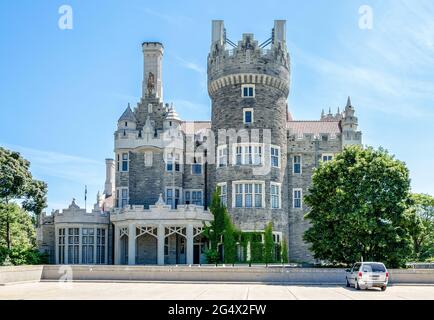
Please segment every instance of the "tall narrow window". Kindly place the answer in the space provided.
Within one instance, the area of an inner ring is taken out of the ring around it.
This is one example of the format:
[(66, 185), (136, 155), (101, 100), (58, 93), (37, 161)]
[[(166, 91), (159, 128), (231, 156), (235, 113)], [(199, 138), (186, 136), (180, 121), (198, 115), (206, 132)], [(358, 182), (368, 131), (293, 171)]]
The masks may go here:
[(191, 204), (191, 192), (189, 191), (185, 191), (184, 198), (185, 196), (185, 204)]
[(255, 207), (258, 208), (262, 208), (262, 192), (263, 192), (262, 188), (262, 184), (256, 184), (258, 183), (254, 184), (255, 198)]
[(81, 229), (82, 233), (82, 264), (93, 264), (94, 262), (94, 229), (92, 228), (83, 228)]
[(271, 208), (274, 209), (279, 209), (280, 207), (280, 185), (275, 183), (271, 183), (270, 187), (271, 201)]
[(58, 229), (58, 263), (61, 264), (65, 264), (65, 228), (60, 228), (62, 229)]
[(125, 208), (128, 204), (128, 188), (122, 188), (121, 191), (121, 208)]
[(202, 205), (202, 191), (192, 191), (192, 204), (197, 205)]
[(68, 228), (68, 264), (79, 264), (79, 228)]
[(293, 173), (296, 174), (301, 174), (301, 156), (299, 155), (297, 155), (293, 157)]
[(176, 153), (175, 156), (175, 171), (179, 172), (181, 170), (180, 167), (181, 169), (180, 164), (180, 154)]
[(252, 124), (254, 122), (253, 117), (253, 109), (251, 108), (246, 108), (244, 109), (243, 110), (243, 116), (244, 124)]
[(168, 153), (166, 156), (166, 171), (173, 171), (173, 153)]
[(280, 167), (279, 162), (279, 148), (275, 147), (271, 147), (271, 163), (272, 167)]
[(293, 189), (293, 208), (297, 209), (301, 209), (302, 207), (302, 189)]
[(166, 190), (166, 204), (172, 206), (173, 208), (173, 189), (170, 188)]
[(104, 228), (98, 228), (97, 231), (97, 246), (96, 263), (99, 264), (105, 264), (105, 237), (106, 237)]
[(117, 154), (117, 162), (116, 160), (117, 164), (116, 162), (117, 168), (118, 173), (120, 170), (120, 154)]
[(247, 165), (251, 165), (252, 163), (252, 146), (248, 145), (250, 146), (244, 146), (244, 159), (243, 164)]
[(218, 166), (221, 167), (227, 166), (227, 152), (228, 150), (226, 145), (224, 146), (222, 146), (218, 147)]
[(235, 184), (235, 207), (238, 208), (242, 208), (243, 206), (243, 184)]
[(128, 153), (122, 153), (122, 171), (127, 172), (128, 170)]
[(253, 146), (253, 151), (254, 155), (253, 162), (254, 165), (261, 165), (262, 163), (262, 146)]
[(236, 149), (236, 165), (241, 165), (242, 163), (242, 148), (241, 146), (237, 146)]
[(252, 208), (253, 204), (252, 201), (253, 195), (253, 191), (252, 184), (246, 184), (244, 185), (245, 197), (245, 207), (248, 208)]
[(220, 200), (222, 204), (226, 207), (227, 207), (227, 184), (225, 183), (221, 183), (218, 185), (220, 189)]
[(176, 188), (167, 188), (166, 191), (166, 204), (170, 206), (171, 206), (172, 209), (176, 209), (178, 205), (180, 202), (180, 189)]

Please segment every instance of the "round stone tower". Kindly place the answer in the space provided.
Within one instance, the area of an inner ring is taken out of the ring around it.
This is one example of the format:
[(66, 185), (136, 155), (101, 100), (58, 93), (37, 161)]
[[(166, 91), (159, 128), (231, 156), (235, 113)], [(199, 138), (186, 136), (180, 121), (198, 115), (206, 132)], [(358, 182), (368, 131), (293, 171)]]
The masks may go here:
[(273, 229), (281, 239), (287, 239), (288, 229), (288, 190), (286, 173), (287, 153), (287, 98), (289, 93), (290, 73), (290, 62), (286, 44), (285, 21), (277, 20), (274, 25), (271, 38), (259, 45), (252, 34), (243, 34), (242, 40), (236, 44), (227, 39), (223, 21), (213, 21), (211, 49), (208, 58), (208, 90), (212, 103), (212, 127), (215, 137), (215, 164), (210, 165), (210, 195), (219, 185), (229, 212), (236, 226), (243, 231), (262, 231), (269, 222), (273, 222)]

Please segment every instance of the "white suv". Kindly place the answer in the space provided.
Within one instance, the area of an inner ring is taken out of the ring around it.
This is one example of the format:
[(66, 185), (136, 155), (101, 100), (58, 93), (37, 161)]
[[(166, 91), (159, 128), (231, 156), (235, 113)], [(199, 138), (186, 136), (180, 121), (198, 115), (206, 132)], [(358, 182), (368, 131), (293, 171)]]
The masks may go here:
[(346, 270), (346, 287), (354, 286), (357, 290), (366, 289), (374, 287), (380, 287), (382, 291), (385, 291), (387, 287), (389, 278), (389, 273), (383, 263), (375, 262), (363, 262), (359, 263), (355, 263), (352, 269)]

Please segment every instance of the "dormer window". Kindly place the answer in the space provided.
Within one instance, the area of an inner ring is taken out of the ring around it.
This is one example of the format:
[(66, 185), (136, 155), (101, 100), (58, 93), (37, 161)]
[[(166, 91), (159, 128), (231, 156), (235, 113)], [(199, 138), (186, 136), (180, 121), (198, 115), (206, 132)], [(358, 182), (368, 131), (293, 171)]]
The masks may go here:
[(247, 85), (242, 85), (242, 90), (241, 94), (243, 98), (254, 98), (255, 96), (255, 86), (251, 84)]

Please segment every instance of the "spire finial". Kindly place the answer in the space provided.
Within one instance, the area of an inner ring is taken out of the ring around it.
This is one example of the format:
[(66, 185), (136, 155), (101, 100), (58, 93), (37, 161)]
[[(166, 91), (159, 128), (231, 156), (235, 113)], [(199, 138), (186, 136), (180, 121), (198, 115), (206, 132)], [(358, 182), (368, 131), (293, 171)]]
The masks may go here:
[(350, 96), (348, 96), (347, 104), (346, 107), (351, 107), (352, 105)]

